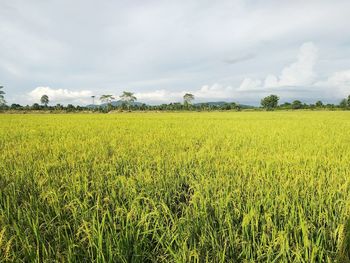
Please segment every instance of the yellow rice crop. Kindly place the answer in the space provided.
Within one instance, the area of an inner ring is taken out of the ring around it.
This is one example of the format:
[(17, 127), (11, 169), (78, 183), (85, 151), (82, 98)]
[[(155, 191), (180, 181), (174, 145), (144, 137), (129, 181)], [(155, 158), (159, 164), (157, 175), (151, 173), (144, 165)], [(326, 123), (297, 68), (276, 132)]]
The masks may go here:
[(217, 112), (213, 113), (157, 113), (44, 115), (0, 115), (0, 261), (48, 262), (298, 262), (347, 262), (350, 243), (350, 112)]

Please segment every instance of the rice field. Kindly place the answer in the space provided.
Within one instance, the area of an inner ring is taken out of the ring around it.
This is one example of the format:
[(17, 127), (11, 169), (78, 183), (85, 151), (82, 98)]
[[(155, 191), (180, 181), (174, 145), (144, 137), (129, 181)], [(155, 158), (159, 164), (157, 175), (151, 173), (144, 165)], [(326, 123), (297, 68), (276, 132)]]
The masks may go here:
[(33, 115), (0, 115), (0, 262), (302, 262), (349, 262), (350, 243), (350, 112), (222, 112), (200, 113), (149, 113)]

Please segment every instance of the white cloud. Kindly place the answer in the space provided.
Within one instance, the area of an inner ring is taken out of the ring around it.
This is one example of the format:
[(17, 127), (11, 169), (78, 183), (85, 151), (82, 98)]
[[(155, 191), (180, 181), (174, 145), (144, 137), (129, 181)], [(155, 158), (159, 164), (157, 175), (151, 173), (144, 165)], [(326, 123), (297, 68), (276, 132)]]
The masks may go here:
[(301, 96), (301, 91), (304, 97), (308, 94), (309, 97), (318, 98), (323, 98), (335, 100), (348, 95), (350, 92), (350, 69), (346, 70), (338, 71), (331, 73), (329, 77), (322, 79), (318, 78), (314, 69), (318, 61), (318, 48), (311, 42), (307, 42), (300, 46), (297, 58), (295, 62), (283, 68), (281, 72), (278, 76), (271, 74), (267, 75), (264, 81), (258, 79), (244, 78), (237, 91), (244, 92), (247, 94), (254, 91), (255, 92), (263, 93), (272, 92), (291, 98), (297, 96)]
[[(255, 93), (261, 93), (274, 92), (286, 98), (292, 98), (301, 91), (310, 98), (321, 96), (329, 98), (336, 98), (346, 95), (350, 92), (350, 70), (337, 71), (324, 80), (317, 80), (317, 74), (314, 69), (318, 59), (318, 48), (311, 42), (306, 42), (300, 46), (296, 61), (284, 67), (279, 75), (269, 74), (263, 79), (244, 78), (238, 89), (230, 85), (224, 85), (219, 83), (215, 83), (211, 85), (204, 85), (197, 89), (186, 89), (169, 90), (164, 88), (151, 91), (136, 92), (135, 95), (139, 101), (152, 104), (175, 102), (182, 101), (182, 98), (185, 93), (190, 93), (194, 94), (196, 101), (234, 100), (245, 99), (252, 100), (258, 97)], [(48, 87), (38, 87), (28, 93), (30, 102), (38, 102), (43, 94), (48, 95), (52, 103), (63, 103), (86, 104), (91, 103), (91, 99), (92, 91), (84, 90), (55, 89)], [(174, 79), (168, 78), (164, 78), (157, 81), (149, 81), (149, 84), (161, 83), (166, 84)]]
[[(171, 91), (163, 89), (147, 92), (136, 92), (135, 95), (140, 102), (151, 103), (162, 103), (177, 102), (182, 101), (184, 93), (190, 93), (194, 94), (196, 100), (212, 100), (232, 98), (234, 90), (231, 86), (226, 86), (218, 84), (214, 84), (212, 85), (205, 85), (198, 89), (191, 90), (175, 91)], [(65, 89), (55, 89), (48, 87), (38, 87), (28, 93), (29, 101), (30, 103), (39, 102), (42, 95), (48, 95), (51, 103), (60, 103), (87, 104), (91, 103), (91, 96), (93, 95), (92, 91), (86, 90), (76, 91)], [(118, 100), (120, 96), (115, 96), (116, 100)]]
[[(152, 102), (160, 102), (160, 103), (164, 102), (164, 103), (169, 101), (169, 99), (176, 99), (178, 98), (176, 98), (178, 94), (173, 94), (170, 92), (166, 90), (162, 89), (163, 90), (158, 90), (147, 92), (141, 92), (135, 93), (135, 95), (139, 101)], [(174, 95), (176, 95), (175, 98), (174, 97)]]
[(250, 78), (245, 78), (242, 82), (239, 88), (237, 89), (240, 91), (251, 91), (256, 90), (260, 88), (261, 88), (262, 81), (260, 80), (254, 80)]
[(314, 68), (318, 58), (318, 49), (313, 42), (306, 42), (299, 47), (299, 52), (297, 57), (297, 61), (283, 68), (280, 75), (278, 77), (272, 74), (270, 74), (265, 78), (264, 82), (261, 80), (253, 80), (249, 78), (245, 78), (242, 82), (239, 88), (240, 91), (259, 90), (272, 88), (291, 87), (303, 87), (312, 85), (315, 81), (316, 75)]
[(348, 86), (349, 88), (350, 82), (350, 70), (345, 70), (343, 71), (335, 72), (333, 75), (328, 78), (327, 83), (333, 86), (337, 86), (341, 87)]
[(197, 98), (210, 99), (220, 99), (227, 98), (231, 97), (234, 91), (234, 89), (230, 86), (226, 86), (219, 84), (216, 83), (212, 85), (205, 85), (203, 86), (198, 90), (193, 91), (193, 93)]
[(315, 86), (321, 88), (326, 89), (331, 93), (339, 94), (343, 96), (345, 96), (349, 95), (350, 91), (350, 68), (349, 70), (345, 70), (336, 72), (326, 79), (326, 80), (315, 83)]
[(182, 98), (185, 93), (190, 93), (194, 95), (196, 100), (214, 100), (232, 98), (234, 93), (233, 87), (219, 84), (216, 83), (212, 85), (203, 85), (201, 88), (192, 90), (184, 90), (179, 92), (175, 91), (169, 91), (164, 89), (148, 92), (140, 92), (135, 94), (139, 101), (142, 101), (156, 103), (165, 103), (169, 102), (182, 101)]
[(316, 75), (314, 71), (314, 67), (317, 61), (318, 55), (318, 50), (316, 46), (311, 42), (307, 42), (300, 47), (298, 57), (296, 62), (284, 68), (279, 78), (275, 83), (271, 83), (272, 78), (271, 77), (265, 81), (265, 87), (270, 87), (266, 85), (275, 84), (271, 87), (296, 86), (306, 86), (312, 84), (315, 79)]
[(42, 95), (48, 95), (50, 102), (55, 103), (70, 103), (85, 104), (90, 102), (90, 99), (93, 94), (92, 92), (88, 90), (74, 91), (66, 89), (53, 89), (49, 87), (38, 87), (28, 93), (30, 101), (33, 102), (39, 102)]
[[(188, 88), (198, 98), (219, 98), (225, 95), (228, 100), (234, 95), (237, 100), (251, 95), (249, 102), (260, 102), (255, 90), (269, 91), (269, 89), (278, 89), (278, 95), (287, 89), (282, 87), (294, 85), (291, 96), (303, 97), (306, 91), (318, 81), (313, 68), (317, 55), (312, 45), (308, 44), (301, 48), (300, 55), (291, 63), (286, 63), (298, 43), (302, 43), (309, 39), (316, 41), (322, 47), (323, 59), (328, 56), (330, 61), (317, 65), (321, 72), (329, 77), (334, 70), (349, 68), (350, 55), (348, 21), (350, 0), (269, 1), (222, 0), (219, 5), (216, 1), (146, 1), (104, 1), (60, 0), (48, 4), (44, 1), (0, 0), (0, 7), (0, 79), (11, 102), (19, 102), (21, 95), (29, 92), (39, 83), (68, 90), (83, 87), (93, 87), (94, 92), (101, 94), (105, 92), (119, 94), (125, 89), (139, 91), (140, 100), (182, 100), (182, 92)], [(251, 77), (243, 81), (240, 90), (253, 92), (237, 92), (229, 87), (237, 88), (245, 76)], [(218, 83), (225, 81), (220, 89), (211, 84), (197, 89), (204, 83)], [(254, 76), (262, 76), (257, 81)], [(75, 101), (70, 96), (69, 101)]]

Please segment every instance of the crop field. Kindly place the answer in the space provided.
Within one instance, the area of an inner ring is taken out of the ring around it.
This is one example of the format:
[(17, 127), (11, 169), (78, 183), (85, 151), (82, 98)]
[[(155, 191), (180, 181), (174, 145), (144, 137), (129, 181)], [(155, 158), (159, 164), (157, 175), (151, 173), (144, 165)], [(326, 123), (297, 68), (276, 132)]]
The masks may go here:
[(0, 262), (236, 262), (348, 262), (350, 246), (350, 112), (222, 112), (200, 113), (149, 113), (33, 115), (0, 115)]

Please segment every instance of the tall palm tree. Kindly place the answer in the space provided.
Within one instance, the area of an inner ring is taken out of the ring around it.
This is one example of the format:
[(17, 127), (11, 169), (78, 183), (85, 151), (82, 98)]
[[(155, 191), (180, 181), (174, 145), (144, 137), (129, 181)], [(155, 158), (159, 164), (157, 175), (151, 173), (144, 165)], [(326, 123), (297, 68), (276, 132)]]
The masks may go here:
[(43, 95), (40, 100), (41, 104), (45, 104), (44, 105), (46, 108), (49, 102), (49, 98), (48, 95)]
[(113, 95), (102, 95), (100, 98), (101, 102), (108, 103), (106, 104), (111, 104), (112, 100), (113, 100), (115, 99)]
[(126, 102), (126, 103), (128, 107), (129, 110), (130, 108), (131, 103), (132, 103), (138, 99), (134, 96), (134, 93), (125, 91), (123, 91), (123, 93), (120, 97), (122, 101)]
[(192, 100), (194, 100), (194, 98), (195, 98), (193, 94), (189, 93), (186, 93), (183, 97), (184, 101), (184, 105), (187, 106), (191, 104)]
[(0, 86), (0, 105), (2, 105), (6, 103), (5, 99), (4, 98), (5, 92), (1, 89), (3, 89), (3, 86)]
[(93, 95), (91, 96), (92, 100), (92, 105), (96, 104), (94, 103), (95, 99), (95, 96)]
[(0, 86), (0, 98), (4, 99), (4, 96), (2, 96), (6, 93), (2, 90), (3, 88), (3, 86)]
[(112, 100), (113, 100), (116, 98), (112, 95), (102, 95), (100, 98), (101, 102), (107, 103), (107, 110), (108, 112), (111, 108), (112, 106), (111, 102), (112, 104)]

